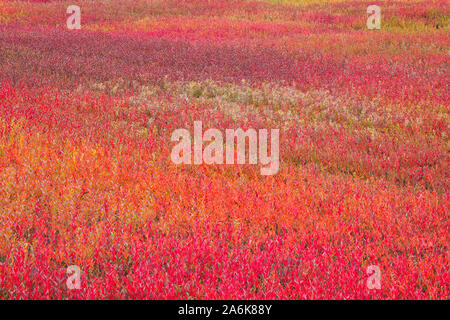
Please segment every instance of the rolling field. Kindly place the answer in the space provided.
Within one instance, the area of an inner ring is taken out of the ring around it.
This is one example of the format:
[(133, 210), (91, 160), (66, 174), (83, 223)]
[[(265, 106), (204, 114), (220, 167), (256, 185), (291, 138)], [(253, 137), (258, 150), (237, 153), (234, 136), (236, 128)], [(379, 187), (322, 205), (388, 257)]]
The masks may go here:
[[(132, 0), (77, 1), (0, 1), (0, 299), (450, 299), (449, 251), (450, 62), (448, 1), (195, 0)], [(171, 159), (173, 131), (183, 127), (192, 132), (195, 121), (202, 121), (204, 129), (279, 129), (279, 171), (272, 175), (260, 175), (260, 164), (175, 164)], [(381, 29), (367, 29), (367, 6), (374, 4), (381, 8)], [(81, 29), (69, 29), (66, 23), (70, 4), (81, 7)], [(77, 266), (81, 272), (80, 288), (68, 288), (68, 266)], [(371, 285), (375, 266), (379, 286)]]

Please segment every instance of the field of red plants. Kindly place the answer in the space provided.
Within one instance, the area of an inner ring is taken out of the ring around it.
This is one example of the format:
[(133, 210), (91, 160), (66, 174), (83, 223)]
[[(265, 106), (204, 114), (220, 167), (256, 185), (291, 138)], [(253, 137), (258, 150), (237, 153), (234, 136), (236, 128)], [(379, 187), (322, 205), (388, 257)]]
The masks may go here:
[[(251, 0), (174, 0), (42, 1), (0, 1), (0, 299), (450, 299), (449, 251), (450, 174), (449, 107), (449, 1)], [(256, 165), (175, 165), (171, 160), (171, 133), (178, 128), (192, 129), (194, 121), (202, 121), (204, 128), (280, 129), (280, 168), (277, 174), (263, 177)], [(366, 8), (373, 3), (381, 7), (381, 29), (368, 31)], [(69, 30), (66, 24), (68, 5), (81, 7), (81, 29)], [(80, 288), (67, 287), (68, 267), (74, 265), (81, 269)], [(370, 286), (370, 265), (379, 268), (379, 287)]]

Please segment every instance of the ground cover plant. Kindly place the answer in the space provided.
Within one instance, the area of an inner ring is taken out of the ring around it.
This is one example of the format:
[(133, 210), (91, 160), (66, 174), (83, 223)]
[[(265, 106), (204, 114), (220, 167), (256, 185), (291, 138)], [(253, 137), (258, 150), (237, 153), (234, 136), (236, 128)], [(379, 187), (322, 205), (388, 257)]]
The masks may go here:
[[(448, 1), (442, 1), (194, 0), (39, 1), (0, 1), (0, 299), (449, 299), (449, 272), (449, 68)], [(204, 128), (280, 129), (280, 170), (274, 175), (262, 176), (258, 165), (175, 165), (171, 160), (171, 133), (178, 128), (192, 129), (194, 121), (202, 121)], [(367, 6), (375, 4), (382, 9), (381, 29), (367, 30)], [(81, 9), (81, 29), (68, 29), (66, 8), (77, 4)], [(80, 288), (67, 286), (68, 266), (80, 267)], [(379, 273), (379, 286), (369, 286), (374, 265)]]

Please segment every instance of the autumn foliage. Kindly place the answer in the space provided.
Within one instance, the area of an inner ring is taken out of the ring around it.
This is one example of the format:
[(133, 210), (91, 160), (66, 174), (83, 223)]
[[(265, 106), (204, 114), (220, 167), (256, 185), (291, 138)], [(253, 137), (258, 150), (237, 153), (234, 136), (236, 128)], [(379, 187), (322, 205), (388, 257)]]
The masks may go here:
[[(0, 299), (449, 299), (449, 89), (448, 1), (375, 1), (383, 9), (381, 30), (366, 30), (367, 6), (373, 2), (359, 1), (142, 0), (76, 1), (81, 8), (81, 30), (66, 29), (66, 9), (72, 1), (0, 1)], [(280, 172), (274, 176), (261, 176), (257, 165), (175, 165), (170, 161), (171, 133), (178, 128), (191, 128), (195, 120), (210, 128), (280, 128)], [(68, 290), (66, 268), (76, 264), (82, 271), (80, 290)], [(381, 269), (381, 289), (368, 289), (366, 269), (371, 264)]]

